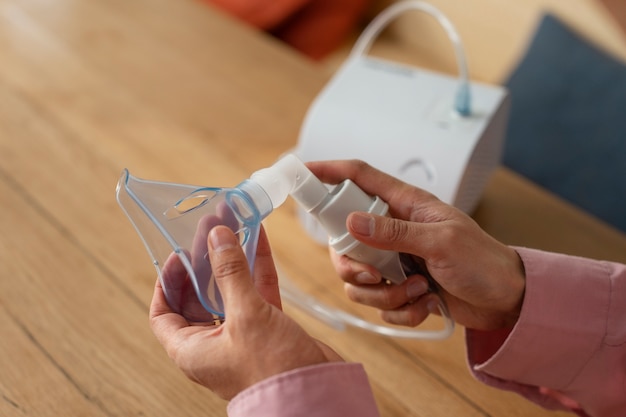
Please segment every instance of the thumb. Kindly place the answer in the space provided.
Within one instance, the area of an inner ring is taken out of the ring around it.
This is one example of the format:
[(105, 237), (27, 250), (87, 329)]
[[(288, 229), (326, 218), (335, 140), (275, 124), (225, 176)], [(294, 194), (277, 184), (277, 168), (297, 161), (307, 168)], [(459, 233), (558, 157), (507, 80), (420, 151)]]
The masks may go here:
[(353, 212), (348, 216), (347, 223), (348, 230), (355, 238), (369, 246), (381, 249), (413, 254), (423, 257), (428, 250), (432, 245), (434, 241), (428, 224), (413, 222), (361, 212)]
[(252, 281), (247, 260), (238, 240), (230, 228), (223, 226), (215, 226), (209, 233), (208, 238), (209, 258), (216, 281), (224, 303), (224, 312), (227, 317), (245, 317), (248, 313), (257, 311), (263, 301), (257, 292)]

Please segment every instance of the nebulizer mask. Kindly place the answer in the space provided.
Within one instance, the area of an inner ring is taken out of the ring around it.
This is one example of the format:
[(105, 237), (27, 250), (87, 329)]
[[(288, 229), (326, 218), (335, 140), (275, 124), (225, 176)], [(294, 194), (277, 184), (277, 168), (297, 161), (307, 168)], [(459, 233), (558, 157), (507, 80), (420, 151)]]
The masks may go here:
[[(346, 230), (346, 218), (352, 211), (364, 211), (379, 215), (387, 215), (388, 205), (378, 197), (368, 195), (351, 181), (347, 180), (329, 189), (295, 155), (287, 154), (270, 167), (253, 173), (250, 178), (231, 188), (201, 187), (139, 179), (124, 171), (117, 187), (117, 199), (141, 237), (154, 263), (169, 306), (191, 322), (212, 322), (224, 320), (224, 307), (209, 260), (207, 238), (209, 231), (217, 225), (226, 225), (236, 234), (248, 260), (249, 268), (253, 271), (257, 244), (262, 220), (291, 196), (301, 208), (317, 219), (328, 233), (330, 246), (338, 253), (375, 266), (390, 283), (401, 283), (411, 274), (420, 273), (429, 279), (431, 293), (439, 291), (436, 282), (430, 278), (422, 260), (414, 256), (371, 248), (354, 239)], [(338, 328), (350, 325), (391, 336), (426, 339), (441, 339), (450, 335), (455, 327), (444, 301), (440, 298), (439, 309), (444, 319), (443, 330), (402, 329), (373, 323), (323, 304), (282, 279), (281, 292), (284, 298)]]

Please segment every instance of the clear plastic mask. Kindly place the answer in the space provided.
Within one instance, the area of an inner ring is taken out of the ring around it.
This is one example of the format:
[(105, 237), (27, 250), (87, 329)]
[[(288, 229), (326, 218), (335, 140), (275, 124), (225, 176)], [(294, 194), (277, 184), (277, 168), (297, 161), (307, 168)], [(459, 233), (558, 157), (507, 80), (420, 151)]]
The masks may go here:
[(156, 269), (168, 303), (171, 308), (191, 322), (211, 322), (224, 316), (223, 302), (217, 287), (208, 255), (207, 238), (210, 230), (217, 225), (226, 225), (237, 235), (246, 255), (252, 273), (262, 214), (246, 193), (239, 188), (214, 188), (145, 180), (134, 177), (125, 169), (116, 187), (117, 200), (141, 237)]

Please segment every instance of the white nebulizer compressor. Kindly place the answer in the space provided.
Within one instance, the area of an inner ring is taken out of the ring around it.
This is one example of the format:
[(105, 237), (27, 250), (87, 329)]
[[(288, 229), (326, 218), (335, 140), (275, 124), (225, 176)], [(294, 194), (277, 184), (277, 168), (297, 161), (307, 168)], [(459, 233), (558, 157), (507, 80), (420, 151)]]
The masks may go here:
[[(510, 104), (506, 89), (499, 86), (470, 82), (460, 38), (449, 20), (435, 7), (420, 1), (397, 2), (375, 18), (358, 39), (350, 55), (310, 106), (302, 126), (295, 154), (304, 161), (343, 159), (360, 159), (381, 170), (408, 183), (429, 191), (445, 202), (471, 213), (475, 208), (490, 176), (500, 163)], [(412, 8), (434, 16), (447, 32), (455, 48), (459, 69), (459, 77), (454, 77), (368, 56), (367, 52), (372, 41), (391, 19)], [(301, 213), (300, 217), (307, 231), (321, 243), (327, 243), (326, 233), (312, 217)]]

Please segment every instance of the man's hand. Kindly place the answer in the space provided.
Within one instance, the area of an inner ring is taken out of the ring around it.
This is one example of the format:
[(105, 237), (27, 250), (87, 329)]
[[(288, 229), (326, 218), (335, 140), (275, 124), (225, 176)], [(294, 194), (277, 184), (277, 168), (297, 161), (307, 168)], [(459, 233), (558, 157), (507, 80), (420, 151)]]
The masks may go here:
[[(150, 321), (153, 332), (177, 366), (192, 380), (210, 389), (225, 399), (230, 399), (246, 388), (268, 377), (297, 368), (320, 363), (342, 360), (337, 354), (325, 345), (309, 336), (300, 326), (282, 312), (278, 284), (278, 279), (267, 238), (263, 229), (260, 234), (253, 278), (251, 278), (246, 258), (233, 232), (227, 226), (215, 226), (208, 234), (208, 252), (213, 271), (224, 302), (226, 321), (221, 325), (193, 325), (171, 310), (166, 301), (160, 284), (157, 280), (150, 311)], [(179, 276), (168, 278), (186, 280), (186, 269), (173, 266), (170, 271), (178, 271)], [(173, 262), (179, 262), (177, 257), (173, 257)]]

